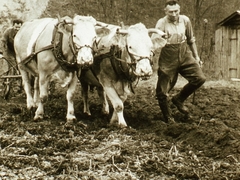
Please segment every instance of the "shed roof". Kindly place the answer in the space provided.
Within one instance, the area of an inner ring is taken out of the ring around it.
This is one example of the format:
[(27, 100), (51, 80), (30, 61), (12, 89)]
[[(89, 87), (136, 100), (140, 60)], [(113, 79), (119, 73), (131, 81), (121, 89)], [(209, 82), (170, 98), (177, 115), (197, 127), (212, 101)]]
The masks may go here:
[(229, 16), (220, 22), (216, 24), (219, 26), (233, 26), (240, 25), (240, 10), (236, 11)]

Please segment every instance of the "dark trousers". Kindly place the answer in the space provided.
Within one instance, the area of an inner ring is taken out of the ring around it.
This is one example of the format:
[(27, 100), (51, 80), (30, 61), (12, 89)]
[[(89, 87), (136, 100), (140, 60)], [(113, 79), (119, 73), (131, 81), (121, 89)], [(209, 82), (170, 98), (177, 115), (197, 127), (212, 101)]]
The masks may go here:
[(11, 49), (7, 49), (3, 51), (3, 55), (6, 59), (8, 63), (8, 69), (9, 67), (8, 71), (8, 75), (9, 74), (13, 75), (16, 70), (18, 69), (17, 64), (15, 57), (16, 57), (15, 52), (10, 50)]
[(178, 73), (182, 75), (184, 78), (188, 80), (188, 84), (187, 84), (183, 87), (182, 92), (183, 100), (184, 100), (203, 84), (205, 82), (206, 78), (201, 69), (194, 58), (191, 51), (188, 46), (186, 42), (181, 44), (176, 44), (166, 45), (166, 46), (162, 48), (161, 53), (159, 59), (158, 80), (156, 90), (156, 95), (159, 101), (163, 100), (163, 101), (167, 99), (168, 94), (170, 91), (175, 85), (177, 81), (178, 77)]

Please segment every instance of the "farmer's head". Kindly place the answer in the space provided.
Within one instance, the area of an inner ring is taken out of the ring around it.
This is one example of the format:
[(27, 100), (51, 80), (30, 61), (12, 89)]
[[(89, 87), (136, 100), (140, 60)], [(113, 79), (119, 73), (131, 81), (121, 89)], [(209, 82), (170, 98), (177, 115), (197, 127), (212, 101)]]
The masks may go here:
[(170, 21), (174, 22), (178, 20), (180, 12), (180, 5), (178, 4), (178, 0), (167, 0), (165, 6), (165, 13)]
[(23, 21), (19, 19), (15, 19), (14, 21), (13, 19), (13, 28), (18, 31), (22, 25), (23, 23)]

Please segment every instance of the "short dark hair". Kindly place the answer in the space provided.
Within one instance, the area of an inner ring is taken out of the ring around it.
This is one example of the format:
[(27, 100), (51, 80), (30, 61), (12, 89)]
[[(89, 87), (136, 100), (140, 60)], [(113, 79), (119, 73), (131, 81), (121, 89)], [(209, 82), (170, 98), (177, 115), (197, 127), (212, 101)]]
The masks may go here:
[(179, 3), (179, 1), (177, 0), (166, 0), (165, 7), (168, 5), (175, 5)]
[(23, 24), (23, 21), (20, 19), (14, 19), (12, 22), (14, 26), (15, 22), (17, 24)]

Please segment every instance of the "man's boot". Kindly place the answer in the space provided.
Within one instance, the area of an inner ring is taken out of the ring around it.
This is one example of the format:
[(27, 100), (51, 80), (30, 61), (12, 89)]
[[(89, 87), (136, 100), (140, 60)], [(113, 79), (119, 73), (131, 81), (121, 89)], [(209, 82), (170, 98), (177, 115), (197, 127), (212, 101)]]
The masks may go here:
[(172, 102), (177, 108), (180, 112), (186, 115), (190, 114), (189, 113), (189, 112), (188, 108), (184, 105), (184, 101), (200, 86), (196, 86), (188, 83), (188, 84), (184, 86), (182, 90), (176, 95), (172, 98)]
[(160, 109), (161, 109), (164, 119), (166, 123), (171, 123), (171, 124), (175, 123), (174, 119), (171, 114), (168, 104), (167, 100), (160, 100), (158, 101), (159, 103)]

